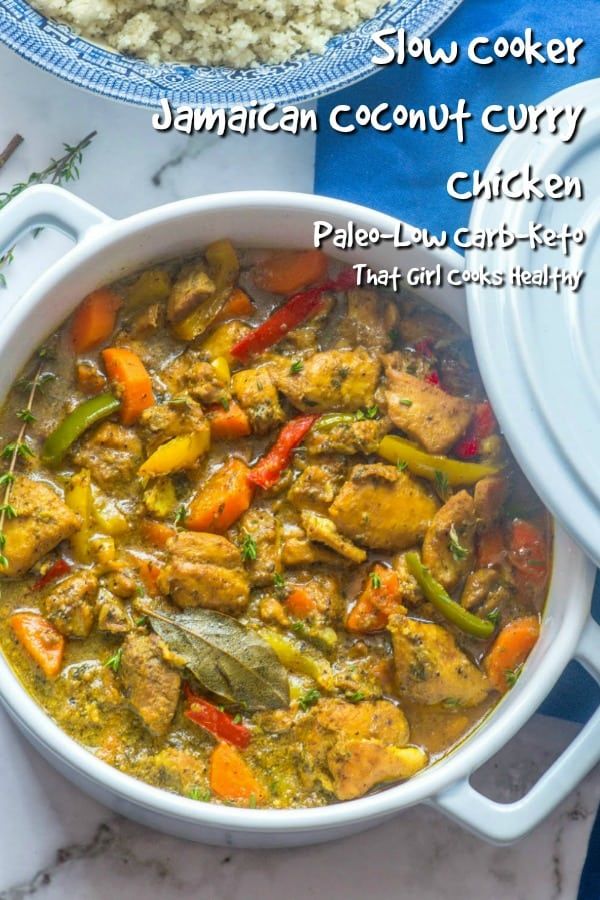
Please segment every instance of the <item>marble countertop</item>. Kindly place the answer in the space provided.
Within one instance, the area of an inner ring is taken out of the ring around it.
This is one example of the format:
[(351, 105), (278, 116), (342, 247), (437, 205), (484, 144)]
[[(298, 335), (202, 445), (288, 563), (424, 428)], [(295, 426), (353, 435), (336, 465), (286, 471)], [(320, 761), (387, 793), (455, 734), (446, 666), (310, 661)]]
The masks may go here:
[[(116, 816), (87, 797), (51, 769), (23, 739), (0, 710), (0, 900), (18, 900), (35, 895), (42, 900), (99, 900), (109, 896), (127, 896), (131, 900), (199, 897), (210, 900), (273, 900), (283, 895), (298, 900), (316, 897), (385, 900), (402, 896), (403, 900), (481, 900), (550, 900), (575, 898), (590, 829), (600, 798), (600, 772), (595, 770), (537, 831), (513, 847), (496, 848), (483, 843), (428, 807), (415, 808), (370, 832), (331, 844), (287, 851), (232, 851), (188, 843), (151, 832)], [(81, 180), (72, 189), (117, 218), (165, 202), (211, 191), (258, 188), (312, 191), (313, 149), (312, 136), (262, 135), (215, 137), (154, 134), (147, 111), (135, 110), (80, 92), (22, 62), (5, 48), (0, 48), (0, 82), (3, 86), (0, 149), (19, 131), (26, 141), (0, 174), (0, 192), (45, 165), (50, 157), (60, 155), (63, 142), (75, 143), (94, 128), (99, 132), (83, 163)], [(520, 797), (576, 733), (575, 725), (536, 716), (524, 730), (474, 777), (475, 784), (497, 800)], [(65, 240), (45, 233), (18, 246), (14, 263), (6, 270), (8, 289), (0, 293), (0, 309), (15, 300), (34, 275), (65, 249)]]

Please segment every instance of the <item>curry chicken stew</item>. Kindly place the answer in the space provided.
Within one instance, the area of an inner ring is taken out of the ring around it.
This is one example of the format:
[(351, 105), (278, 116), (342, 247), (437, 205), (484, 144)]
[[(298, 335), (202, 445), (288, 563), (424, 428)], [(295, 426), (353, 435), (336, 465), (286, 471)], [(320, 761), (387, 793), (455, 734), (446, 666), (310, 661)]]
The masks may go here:
[(207, 247), (202, 258), (165, 264), (91, 293), (29, 363), (9, 395), (1, 415), (0, 634), (3, 651), (27, 690), (66, 733), (104, 761), (153, 785), (202, 801), (275, 808), (315, 806), (360, 797), (371, 790), (412, 777), (457, 744), (514, 684), (537, 638), (550, 567), (551, 536), (548, 516), (512, 460), (482, 388), (468, 339), (451, 320), (412, 297), (355, 288), (353, 274), (317, 251), (241, 252), (224, 239)]

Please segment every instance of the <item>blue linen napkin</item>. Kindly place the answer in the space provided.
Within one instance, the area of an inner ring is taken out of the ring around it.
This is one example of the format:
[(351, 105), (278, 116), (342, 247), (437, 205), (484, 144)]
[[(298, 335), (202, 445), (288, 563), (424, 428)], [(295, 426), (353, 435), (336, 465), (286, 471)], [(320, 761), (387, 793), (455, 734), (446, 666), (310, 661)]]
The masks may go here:
[[(445, 190), (448, 176), (456, 170), (484, 169), (502, 137), (485, 132), (478, 123), (481, 112), (488, 104), (537, 103), (569, 85), (600, 76), (600, 0), (580, 0), (576, 3), (542, 2), (538, 0), (467, 0), (435, 34), (434, 45), (447, 48), (452, 39), (459, 41), (462, 51), (459, 61), (452, 66), (429, 66), (421, 60), (410, 60), (403, 66), (391, 65), (365, 81), (319, 102), (321, 130), (317, 138), (315, 192), (372, 206), (436, 233), (468, 224), (471, 204), (451, 199)], [(420, 133), (401, 129), (383, 134), (367, 128), (346, 135), (332, 131), (327, 122), (332, 106), (347, 102), (354, 110), (362, 103), (372, 108), (385, 101), (415, 109), (444, 102), (453, 108), (460, 97), (465, 97), (475, 118), (467, 124), (467, 141), (459, 145), (452, 131)], [(534, 29), (536, 38), (544, 42), (554, 37), (582, 37), (586, 43), (575, 66), (529, 65), (517, 60), (503, 60), (483, 68), (468, 61), (465, 48), (474, 36), (522, 35), (526, 26)], [(598, 691), (578, 664), (571, 664), (540, 712), (584, 723), (598, 705)], [(596, 826), (581, 887), (580, 900), (596, 900), (600, 895), (600, 819)], [(596, 581), (593, 605), (594, 617), (600, 622), (600, 576)]]

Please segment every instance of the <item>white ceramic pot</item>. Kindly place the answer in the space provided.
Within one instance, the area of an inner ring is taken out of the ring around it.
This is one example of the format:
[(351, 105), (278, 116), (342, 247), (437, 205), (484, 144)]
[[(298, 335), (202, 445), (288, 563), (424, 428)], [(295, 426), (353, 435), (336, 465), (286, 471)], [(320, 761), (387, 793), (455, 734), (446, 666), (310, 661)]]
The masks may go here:
[[(159, 790), (122, 773), (93, 756), (63, 733), (25, 691), (4, 660), (0, 659), (0, 699), (26, 736), (58, 770), (88, 793), (120, 813), (155, 828), (189, 839), (235, 847), (283, 847), (326, 841), (366, 829), (415, 804), (427, 803), (440, 809), (477, 834), (498, 843), (513, 841), (537, 825), (576, 785), (600, 758), (600, 710), (526, 796), (512, 804), (497, 804), (479, 793), (469, 784), (469, 776), (516, 733), (540, 705), (570, 660), (576, 657), (600, 682), (600, 629), (589, 617), (594, 568), (557, 524), (552, 578), (541, 636), (517, 684), (471, 737), (444, 759), (407, 782), (357, 800), (316, 809), (277, 811), (241, 809), (205, 804)], [(59, 188), (31, 188), (7, 207), (0, 217), (0, 253), (28, 230), (41, 225), (59, 229), (74, 238), (77, 245), (41, 277), (5, 316), (0, 341), (0, 397), (4, 396), (28, 357), (92, 289), (161, 259), (197, 251), (217, 237), (228, 236), (238, 245), (269, 247), (311, 246), (313, 222), (322, 218), (341, 228), (349, 222), (391, 233), (397, 220), (363, 207), (316, 196), (276, 192), (229, 193), (186, 200), (116, 222)], [(340, 254), (346, 260), (368, 262), (373, 269), (441, 264), (459, 269), (463, 261), (451, 251), (415, 249), (398, 251), (382, 243), (372, 250)], [(467, 326), (465, 297), (462, 291), (422, 290), (421, 295)]]

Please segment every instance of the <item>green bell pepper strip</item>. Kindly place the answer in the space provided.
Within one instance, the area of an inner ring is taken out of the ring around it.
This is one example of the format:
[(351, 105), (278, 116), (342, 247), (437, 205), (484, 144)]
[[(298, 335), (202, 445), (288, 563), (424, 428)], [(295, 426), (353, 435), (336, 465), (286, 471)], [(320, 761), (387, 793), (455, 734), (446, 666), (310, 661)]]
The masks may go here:
[(321, 416), (319, 420), (313, 425), (313, 430), (325, 433), (329, 432), (339, 425), (350, 425), (357, 421), (356, 419), (356, 415), (352, 413), (329, 413)]
[(69, 447), (79, 438), (87, 428), (110, 415), (120, 407), (120, 402), (110, 391), (91, 398), (81, 403), (67, 415), (47, 438), (42, 449), (42, 462), (49, 466), (57, 466), (62, 460)]
[(408, 570), (417, 582), (427, 600), (448, 620), (465, 633), (477, 638), (485, 640), (490, 638), (494, 632), (495, 626), (493, 622), (481, 618), (469, 612), (451, 598), (441, 584), (436, 580), (422, 563), (417, 553), (413, 551), (406, 554), (405, 559)]
[(455, 460), (445, 456), (433, 455), (421, 450), (412, 442), (394, 435), (386, 435), (380, 442), (376, 453), (393, 464), (405, 462), (408, 469), (414, 474), (431, 481), (435, 481), (437, 472), (445, 475), (449, 485), (468, 485), (473, 484), (485, 477), (496, 474), (501, 470), (500, 466)]

